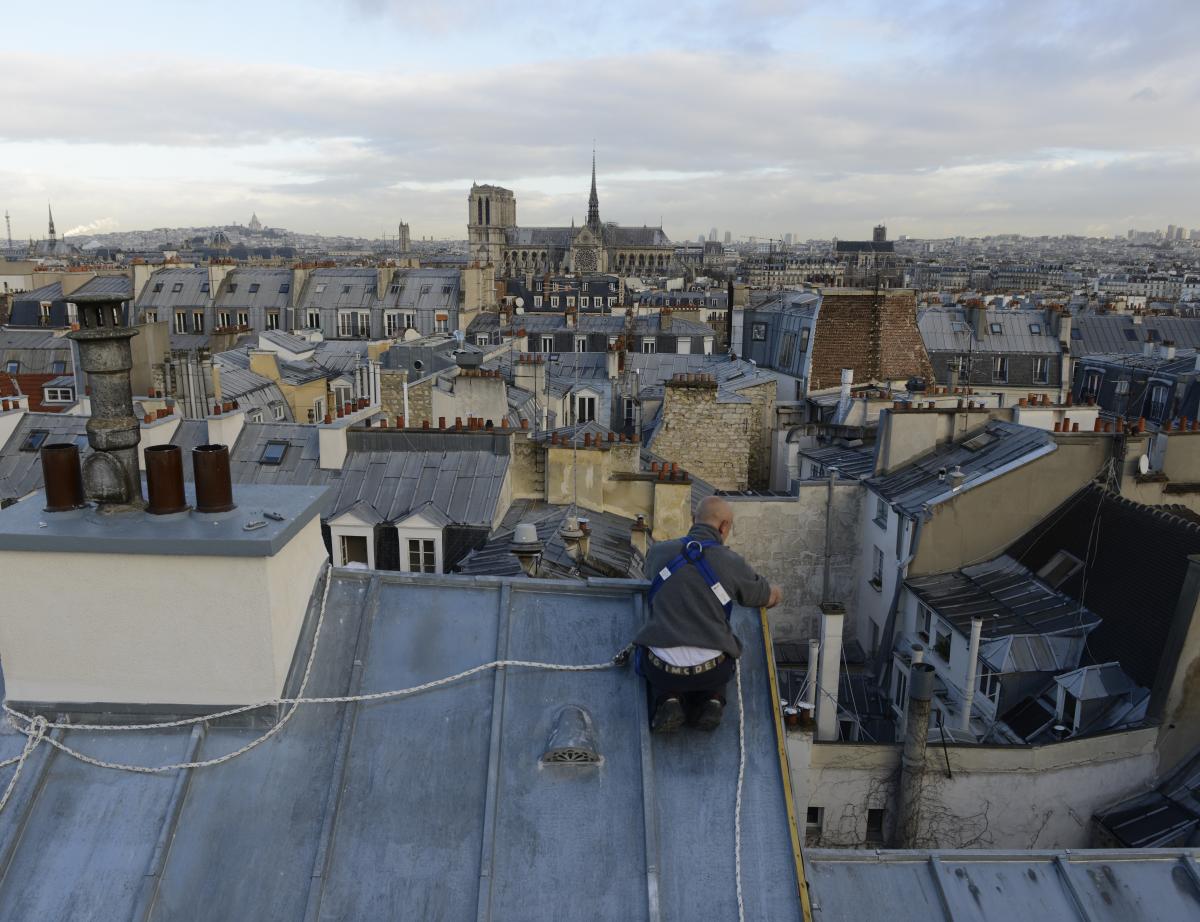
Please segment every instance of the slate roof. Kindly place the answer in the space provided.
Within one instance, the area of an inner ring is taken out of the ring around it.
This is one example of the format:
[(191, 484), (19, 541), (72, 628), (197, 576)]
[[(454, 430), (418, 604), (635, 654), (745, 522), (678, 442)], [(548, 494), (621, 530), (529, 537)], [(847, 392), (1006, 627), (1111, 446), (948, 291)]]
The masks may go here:
[(317, 344), (299, 336), (279, 330), (268, 330), (258, 334), (260, 340), (264, 340), (295, 354), (303, 354), (308, 352), (315, 351)]
[(1136, 796), (1097, 814), (1096, 821), (1122, 845), (1129, 848), (1159, 848), (1171, 846), (1194, 846), (1200, 844), (1200, 750), (1176, 768), (1154, 791)]
[[(137, 313), (146, 308), (162, 310), (178, 308), (202, 308), (210, 304), (216, 293), (208, 268), (164, 268), (152, 273), (135, 302)], [(173, 291), (176, 284), (181, 286), (180, 292)], [(205, 285), (210, 286), (208, 291), (202, 290)], [(153, 290), (161, 284), (161, 291)], [(159, 319), (170, 319), (164, 316)]]
[(838, 446), (831, 446), (808, 448), (803, 448), (798, 451), (799, 456), (815, 461), (825, 467), (827, 472), (830, 468), (836, 467), (840, 478), (859, 480), (869, 477), (873, 474), (875, 463), (875, 445), (853, 448)]
[(370, 268), (324, 268), (314, 270), (307, 279), (297, 307), (302, 312), (311, 308), (340, 308), (349, 309), (356, 308), (367, 309), (378, 305), (377, 290), (377, 270)]
[[(311, 361), (300, 361), (287, 359), (276, 353), (275, 358), (282, 380), (289, 384), (298, 385), (326, 378), (328, 373), (325, 369)], [(236, 368), (259, 377), (263, 377), (249, 371), (251, 359), (250, 353), (252, 346), (242, 349), (226, 351), (213, 356), (213, 361), (219, 363), (221, 367), (222, 390), (224, 394), (224, 376), (228, 369)]]
[[(1058, 336), (1047, 322), (1046, 313), (1040, 310), (985, 310), (985, 333), (981, 336), (976, 334), (965, 309), (956, 306), (929, 308), (919, 313), (918, 326), (928, 352), (1027, 354), (1059, 356), (1061, 352)], [(997, 333), (991, 331), (992, 324), (999, 324), (1003, 332)]]
[[(509, 326), (522, 327), (532, 334), (568, 331), (575, 333), (603, 333), (609, 335), (628, 333), (634, 336), (665, 335), (672, 336), (714, 336), (713, 328), (707, 324), (685, 318), (672, 316), (667, 327), (663, 328), (661, 315), (657, 313), (637, 316), (628, 320), (620, 315), (579, 313), (574, 329), (569, 327), (564, 313), (538, 311), (514, 316)], [(492, 312), (482, 312), (474, 318), (466, 331), (468, 335), (495, 332), (501, 328), (499, 314)]]
[(1138, 687), (1121, 668), (1118, 662), (1087, 665), (1056, 677), (1054, 682), (1081, 700), (1097, 700), (1130, 693)]
[(71, 341), (48, 330), (28, 330), (0, 328), (0, 369), (4, 368), (8, 361), (20, 361), (20, 373), (56, 373), (52, 367), (55, 362), (64, 362), (64, 371), (72, 369)]
[[(283, 411), (283, 420), (289, 421), (293, 418), (290, 406), (275, 381), (238, 366), (235, 360), (227, 359), (221, 363), (220, 376), (222, 400), (237, 400), (241, 409), (271, 409), (281, 407)], [(263, 419), (274, 419), (273, 413), (267, 413)], [(219, 355), (229, 356), (228, 352)]]
[(580, 565), (569, 556), (560, 532), (571, 510), (569, 506), (549, 504), (539, 500), (518, 500), (513, 502), (501, 523), (483, 547), (470, 553), (455, 569), (469, 575), (498, 575), (524, 577), (518, 559), (510, 551), (516, 525), (523, 523), (533, 523), (544, 546), (539, 575), (560, 578), (585, 578), (590, 576), (641, 577), (643, 561), (629, 541), (634, 520), (619, 515), (578, 509), (578, 518), (587, 520), (592, 532), (587, 559)]
[[(951, 489), (950, 481), (939, 481), (940, 469), (950, 471), (957, 465), (967, 477), (959, 490), (966, 490), (1008, 465), (1026, 463), (1057, 448), (1050, 433), (1000, 420), (992, 420), (957, 443), (945, 443), (891, 473), (870, 478), (865, 483), (909, 516), (919, 513), (923, 505), (949, 497)], [(974, 451), (967, 445), (981, 445)]]
[(671, 245), (671, 241), (660, 227), (649, 227), (623, 226), (615, 224), (604, 224), (604, 241), (607, 246), (616, 247), (636, 247), (667, 246)]
[[(418, 695), (354, 704), (304, 706), (279, 734), (228, 764), (156, 775), (105, 771), (38, 747), (18, 781), (0, 835), (7, 862), (0, 888), (0, 920), (207, 920), (462, 919), (519, 920), (619, 919), (625, 922), (735, 919), (734, 810), (738, 768), (738, 721), (727, 718), (716, 732), (650, 735), (644, 687), (628, 667), (590, 672), (547, 672), (515, 667), (482, 674)], [(643, 621), (640, 585), (621, 580), (588, 584), (486, 578), (373, 576), (337, 571), (307, 693), (320, 696), (402, 689), (500, 658), (570, 664), (603, 662), (624, 646)], [(771, 687), (759, 614), (738, 607), (732, 624), (746, 646), (741, 660), (747, 754), (742, 811), (742, 866), (747, 920), (799, 921), (801, 913), (774, 719), (777, 692)], [(64, 744), (107, 759), (149, 765), (223, 755), (261, 735), (263, 729), (218, 725), (194, 734), (190, 728), (124, 733), (61, 731)], [(543, 764), (541, 760), (565, 704), (588, 711), (601, 763)], [(0, 733), (0, 759), (19, 754), (24, 737)]]
[[(216, 308), (227, 310), (247, 310), (253, 308), (283, 310), (292, 303), (292, 273), (290, 269), (237, 268), (224, 279), (216, 296)], [(279, 291), (285, 285), (288, 291)]]
[(422, 268), (396, 271), (384, 292), (382, 308), (416, 312), (448, 311), (452, 308), (457, 308), (459, 292), (461, 285), (461, 273), (456, 269)]
[[(365, 500), (377, 510), (383, 521), (395, 522), (430, 501), (454, 524), (492, 527), (509, 463), (506, 437), (482, 434), (369, 430), (347, 432), (348, 453), (340, 471), (320, 469), (319, 428), (310, 424), (247, 423), (231, 451), (231, 473), (235, 483), (326, 484), (335, 487), (322, 517), (328, 519)], [(263, 451), (272, 440), (288, 443), (279, 465), (260, 464)]]
[(1200, 896), (1196, 858), (1185, 850), (1135, 852), (1074, 850), (1056, 851), (865, 851), (805, 849), (805, 862), (815, 922), (836, 922), (885, 918), (893, 922), (1010, 922), (1015, 919), (1036, 919), (1040, 922), (1131, 922), (1135, 920), (1180, 920), (1195, 917)]
[(120, 275), (102, 275), (93, 277), (77, 289), (65, 300), (71, 300), (76, 297), (83, 296), (109, 295), (126, 300), (132, 299), (132, 281), (129, 276), (122, 274)]
[(1065, 580), (1058, 590), (1074, 599), (1081, 599), (1083, 575), (1087, 572), (1085, 607), (1100, 617), (1102, 623), (1088, 636), (1088, 649), (1093, 662), (1118, 661), (1134, 682), (1152, 689), (1166, 650), (1168, 634), (1188, 566), (1188, 555), (1200, 553), (1200, 527), (1163, 511), (1126, 500), (1093, 483), (1082, 488), (1008, 548), (1007, 554), (1036, 573), (1062, 549), (1090, 565)]
[(1002, 556), (991, 560), (946, 573), (909, 578), (904, 584), (963, 635), (970, 635), (972, 618), (983, 618), (982, 637), (993, 638), (1014, 634), (1082, 634), (1094, 629), (1099, 622), (1098, 616), (1080, 606), (1077, 601), (1050, 588), (1012, 558)]
[(573, 239), (576, 229), (572, 227), (510, 227), (504, 229), (506, 245), (510, 247), (542, 247), (569, 248)]
[(1088, 312), (1077, 315), (1073, 320), (1071, 340), (1071, 355), (1076, 358), (1097, 353), (1140, 353), (1148, 334), (1153, 334), (1156, 341), (1172, 340), (1180, 348), (1200, 349), (1200, 319), (1157, 315), (1143, 316), (1140, 323), (1136, 323), (1130, 314), (1097, 314)]
[(36, 430), (44, 430), (49, 433), (43, 445), (59, 442), (74, 442), (79, 447), (81, 456), (85, 457), (90, 451), (86, 436), (86, 424), (89, 417), (56, 413), (25, 413), (9, 438), (0, 448), (0, 500), (21, 499), (42, 486), (42, 475), (39, 451), (22, 451), (21, 447), (30, 433)]

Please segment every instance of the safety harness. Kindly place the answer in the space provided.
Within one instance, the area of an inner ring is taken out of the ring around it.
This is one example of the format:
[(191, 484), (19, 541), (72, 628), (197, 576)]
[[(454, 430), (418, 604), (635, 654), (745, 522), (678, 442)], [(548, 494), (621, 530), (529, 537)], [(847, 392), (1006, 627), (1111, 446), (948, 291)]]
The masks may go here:
[(708, 585), (723, 607), (727, 622), (731, 617), (733, 605), (731, 598), (722, 585), (704, 555), (704, 549), (720, 544), (716, 541), (703, 541), (691, 539), (685, 542), (679, 555), (662, 568), (655, 576), (648, 591), (647, 598), (651, 605), (657, 593), (671, 576), (686, 563), (696, 566), (704, 577)]

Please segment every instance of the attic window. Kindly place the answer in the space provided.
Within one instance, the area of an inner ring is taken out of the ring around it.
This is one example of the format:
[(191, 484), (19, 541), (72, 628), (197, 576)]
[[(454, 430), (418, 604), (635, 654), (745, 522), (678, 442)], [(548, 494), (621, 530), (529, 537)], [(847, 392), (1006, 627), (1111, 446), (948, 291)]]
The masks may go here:
[(395, 294), (399, 293), (400, 287), (398, 284), (391, 285), (389, 290), (391, 294)]
[(349, 294), (351, 291), (351, 285), (344, 285), (342, 289), (342, 294)]
[(1059, 550), (1037, 573), (1037, 577), (1047, 584), (1051, 589), (1057, 589), (1079, 570), (1083, 565), (1076, 557), (1064, 550)]
[(163, 283), (158, 281), (153, 287), (153, 293), (157, 293), (161, 292), (163, 288)]
[(1041, 325), (1038, 323), (1029, 323), (1029, 329), (1030, 333), (1034, 335), (1041, 335)]
[(290, 292), (290, 282), (282, 282), (279, 287), (279, 293), (285, 294)]
[(260, 289), (260, 283), (252, 283), (249, 287), (249, 293), (257, 293)]
[(1074, 340), (1082, 340), (1083, 336), (1082, 334), (1082, 330), (1078, 328), (1072, 328), (1071, 333), (1071, 338)]
[(210, 291), (210, 282), (203, 282), (200, 287), (200, 291), (203, 293), (206, 293)]
[(315, 294), (320, 294), (324, 292), (326, 288), (326, 283), (318, 283), (315, 287)]
[(1003, 333), (1003, 329), (1002, 324), (997, 322), (989, 323), (989, 331), (994, 334), (999, 334)]
[(1138, 341), (1138, 334), (1136, 330), (1128, 328), (1123, 331), (1126, 339), (1129, 341), (1134, 342)]
[(35, 452), (39, 450), (46, 441), (49, 435), (49, 431), (44, 429), (34, 429), (29, 432), (20, 447), (20, 451), (31, 452)]
[(11, 374), (18, 374), (20, 369), (20, 362), (17, 360), (10, 360), (6, 362), (6, 373)]
[(238, 287), (237, 283), (230, 283), (228, 291), (231, 293), (235, 293)]
[(967, 327), (965, 323), (961, 321), (951, 321), (950, 325), (953, 333), (967, 333)]
[(988, 432), (984, 432), (967, 440), (962, 443), (962, 447), (969, 451), (975, 452), (980, 450), (996, 440), (996, 436)]
[(177, 282), (173, 284), (172, 291), (173, 293), (177, 293), (182, 291), (183, 286), (182, 282)]
[(273, 441), (268, 442), (264, 448), (259, 460), (259, 464), (276, 466), (281, 464), (288, 446), (288, 442), (284, 441)]

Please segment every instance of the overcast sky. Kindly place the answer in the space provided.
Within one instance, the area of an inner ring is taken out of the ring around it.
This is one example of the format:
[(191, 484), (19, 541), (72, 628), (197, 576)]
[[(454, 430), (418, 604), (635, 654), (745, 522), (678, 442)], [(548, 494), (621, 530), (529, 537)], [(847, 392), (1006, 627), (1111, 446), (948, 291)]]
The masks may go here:
[(394, 0), (208, 0), (181, 14), (182, 3), (58, 1), (50, 18), (34, 3), (5, 10), (6, 51), (0, 58), (0, 206), (11, 211), (15, 238), (44, 235), (46, 202), (53, 202), (58, 232), (246, 222), (254, 211), (268, 225), (309, 232), (381, 235), (407, 219), (415, 236), (464, 237), (470, 182), (496, 182), (516, 191), (519, 224), (565, 224), (585, 217), (593, 138), (597, 152), (601, 218), (626, 224), (662, 224), (672, 239), (689, 239), (715, 226), (736, 235), (862, 238), (881, 220), (894, 237), (1012, 232), (1108, 234), (1175, 223), (1200, 228), (1200, 0), (917, 0), (810, 2), (767, 0), (661, 4), (612, 0), (595, 6), (488, 0), (411, 4)]

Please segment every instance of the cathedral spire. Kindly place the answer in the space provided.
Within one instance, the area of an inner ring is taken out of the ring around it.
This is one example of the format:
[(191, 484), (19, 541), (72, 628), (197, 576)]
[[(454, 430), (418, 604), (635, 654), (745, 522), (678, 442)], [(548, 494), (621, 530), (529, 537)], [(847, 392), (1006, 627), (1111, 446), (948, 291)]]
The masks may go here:
[(48, 215), (49, 219), (48, 228), (48, 240), (53, 243), (56, 239), (56, 234), (52, 212), (50, 205), (48, 204)]
[(596, 168), (595, 151), (593, 147), (593, 155), (591, 185), (588, 208), (587, 221), (587, 225), (595, 227), (600, 225), (598, 198), (596, 183)]

